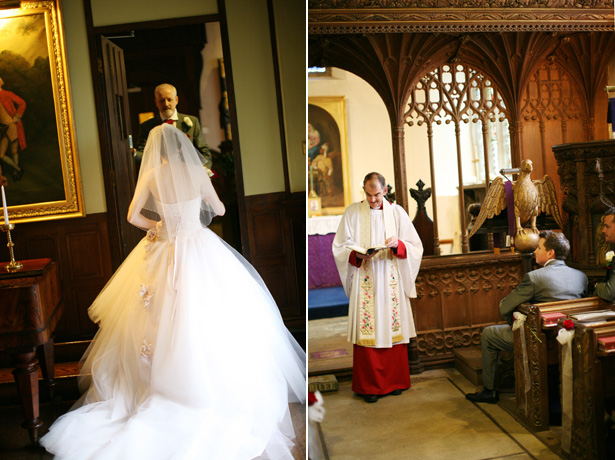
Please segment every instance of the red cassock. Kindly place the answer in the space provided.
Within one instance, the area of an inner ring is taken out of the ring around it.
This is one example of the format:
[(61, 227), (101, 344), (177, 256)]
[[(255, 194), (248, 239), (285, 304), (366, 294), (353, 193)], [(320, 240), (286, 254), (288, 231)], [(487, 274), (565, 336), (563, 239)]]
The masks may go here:
[(384, 395), (399, 389), (403, 390), (410, 388), (411, 384), (407, 348), (407, 344), (394, 345), (390, 348), (372, 348), (355, 345), (353, 347), (353, 369), (352, 388), (353, 392), (365, 395), (367, 394)]

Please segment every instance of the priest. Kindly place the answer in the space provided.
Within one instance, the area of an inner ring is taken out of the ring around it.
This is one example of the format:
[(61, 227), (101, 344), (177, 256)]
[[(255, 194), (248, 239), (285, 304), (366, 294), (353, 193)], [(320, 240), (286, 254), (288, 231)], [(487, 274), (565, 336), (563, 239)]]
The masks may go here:
[(333, 242), (333, 255), (346, 293), (349, 299), (348, 341), (353, 343), (353, 369), (352, 390), (362, 396), (366, 402), (375, 403), (380, 396), (391, 394), (398, 395), (410, 386), (410, 378), (407, 348), (408, 340), (416, 335), (410, 300), (416, 297), (415, 281), (420, 265), (423, 249), (421, 241), (409, 217), (402, 207), (384, 200), (386, 184), (384, 177), (375, 171), (364, 177), (363, 186), (366, 197), (364, 201), (351, 204), (345, 211)]

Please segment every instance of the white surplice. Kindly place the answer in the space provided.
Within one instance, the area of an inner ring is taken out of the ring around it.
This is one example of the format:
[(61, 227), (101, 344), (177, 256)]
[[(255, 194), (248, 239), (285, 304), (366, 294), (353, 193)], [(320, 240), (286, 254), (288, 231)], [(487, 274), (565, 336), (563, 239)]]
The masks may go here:
[[(416, 297), (415, 280), (419, 270), (423, 249), (422, 243), (407, 213), (398, 205), (388, 203), (385, 199), (382, 210), (372, 210), (367, 202), (353, 203), (347, 208), (341, 221), (333, 243), (333, 253), (343, 286), (349, 299), (348, 341), (363, 346), (386, 348), (398, 343), (408, 343), (416, 334), (410, 299)], [(352, 251), (347, 246), (372, 246), (384, 244), (386, 237), (397, 236), (406, 246), (407, 258), (401, 259), (391, 255), (391, 250), (382, 250), (371, 259), (371, 266), (373, 285), (373, 318), (364, 311), (364, 298), (372, 299), (372, 294), (365, 291), (366, 272), (361, 270), (367, 265), (364, 260), (360, 269), (348, 262)], [(361, 340), (361, 326), (368, 316), (373, 325), (374, 339), (367, 341)], [(364, 233), (369, 232), (369, 240), (365, 241), (365, 235), (361, 235), (361, 213), (369, 219), (369, 226), (363, 225)], [(394, 284), (390, 282), (393, 278), (397, 280)], [(392, 317), (396, 323), (392, 325)]]

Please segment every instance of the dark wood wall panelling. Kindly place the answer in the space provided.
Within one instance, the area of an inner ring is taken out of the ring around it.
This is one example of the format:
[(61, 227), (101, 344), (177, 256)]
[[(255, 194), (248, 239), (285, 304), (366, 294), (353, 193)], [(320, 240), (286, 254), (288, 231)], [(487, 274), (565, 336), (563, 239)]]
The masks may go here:
[(469, 256), (459, 255), (424, 258), (416, 281), (417, 299), (411, 300), (417, 332), (417, 344), (421, 364), (427, 367), (441, 365), (453, 361), (453, 348), (480, 345), (481, 332), (484, 327), (502, 321), (498, 308), (499, 302), (515, 288), (522, 280), (525, 272), (522, 255), (506, 252), (496, 258), (491, 253), (485, 252)]
[(600, 227), (603, 213), (615, 204), (615, 140), (598, 141), (566, 144), (553, 147), (553, 152), (558, 165), (564, 197), (562, 203), (565, 218), (564, 225), (564, 232), (570, 241), (573, 257), (572, 264), (577, 268), (582, 270), (588, 275), (591, 287), (595, 282), (603, 280), (606, 266), (605, 255), (612, 247), (605, 240)]
[[(97, 213), (81, 218), (18, 224), (12, 234), (15, 245), (16, 260), (48, 258), (59, 264), (62, 294), (64, 301), (63, 315), (56, 329), (56, 341), (70, 341), (91, 338), (98, 328), (88, 318), (87, 309), (112, 275), (112, 269), (106, 213)], [(0, 246), (6, 249), (6, 233), (1, 233), (0, 238)], [(8, 260), (8, 249), (6, 253), (1, 256), (2, 260)]]
[(305, 305), (305, 253), (305, 193), (296, 193), (287, 198), (284, 192), (246, 196), (247, 224), (250, 251), (249, 259), (262, 277), (277, 303), (286, 325), (301, 344), (305, 341), (306, 320)]

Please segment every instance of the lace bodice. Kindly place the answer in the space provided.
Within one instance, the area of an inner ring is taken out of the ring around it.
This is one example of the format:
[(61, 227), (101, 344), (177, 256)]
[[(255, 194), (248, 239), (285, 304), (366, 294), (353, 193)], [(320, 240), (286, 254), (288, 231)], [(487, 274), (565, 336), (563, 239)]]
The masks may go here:
[(158, 236), (162, 238), (168, 237), (172, 238), (180, 234), (185, 234), (202, 228), (200, 220), (200, 197), (193, 200), (168, 204), (157, 202), (163, 223)]

